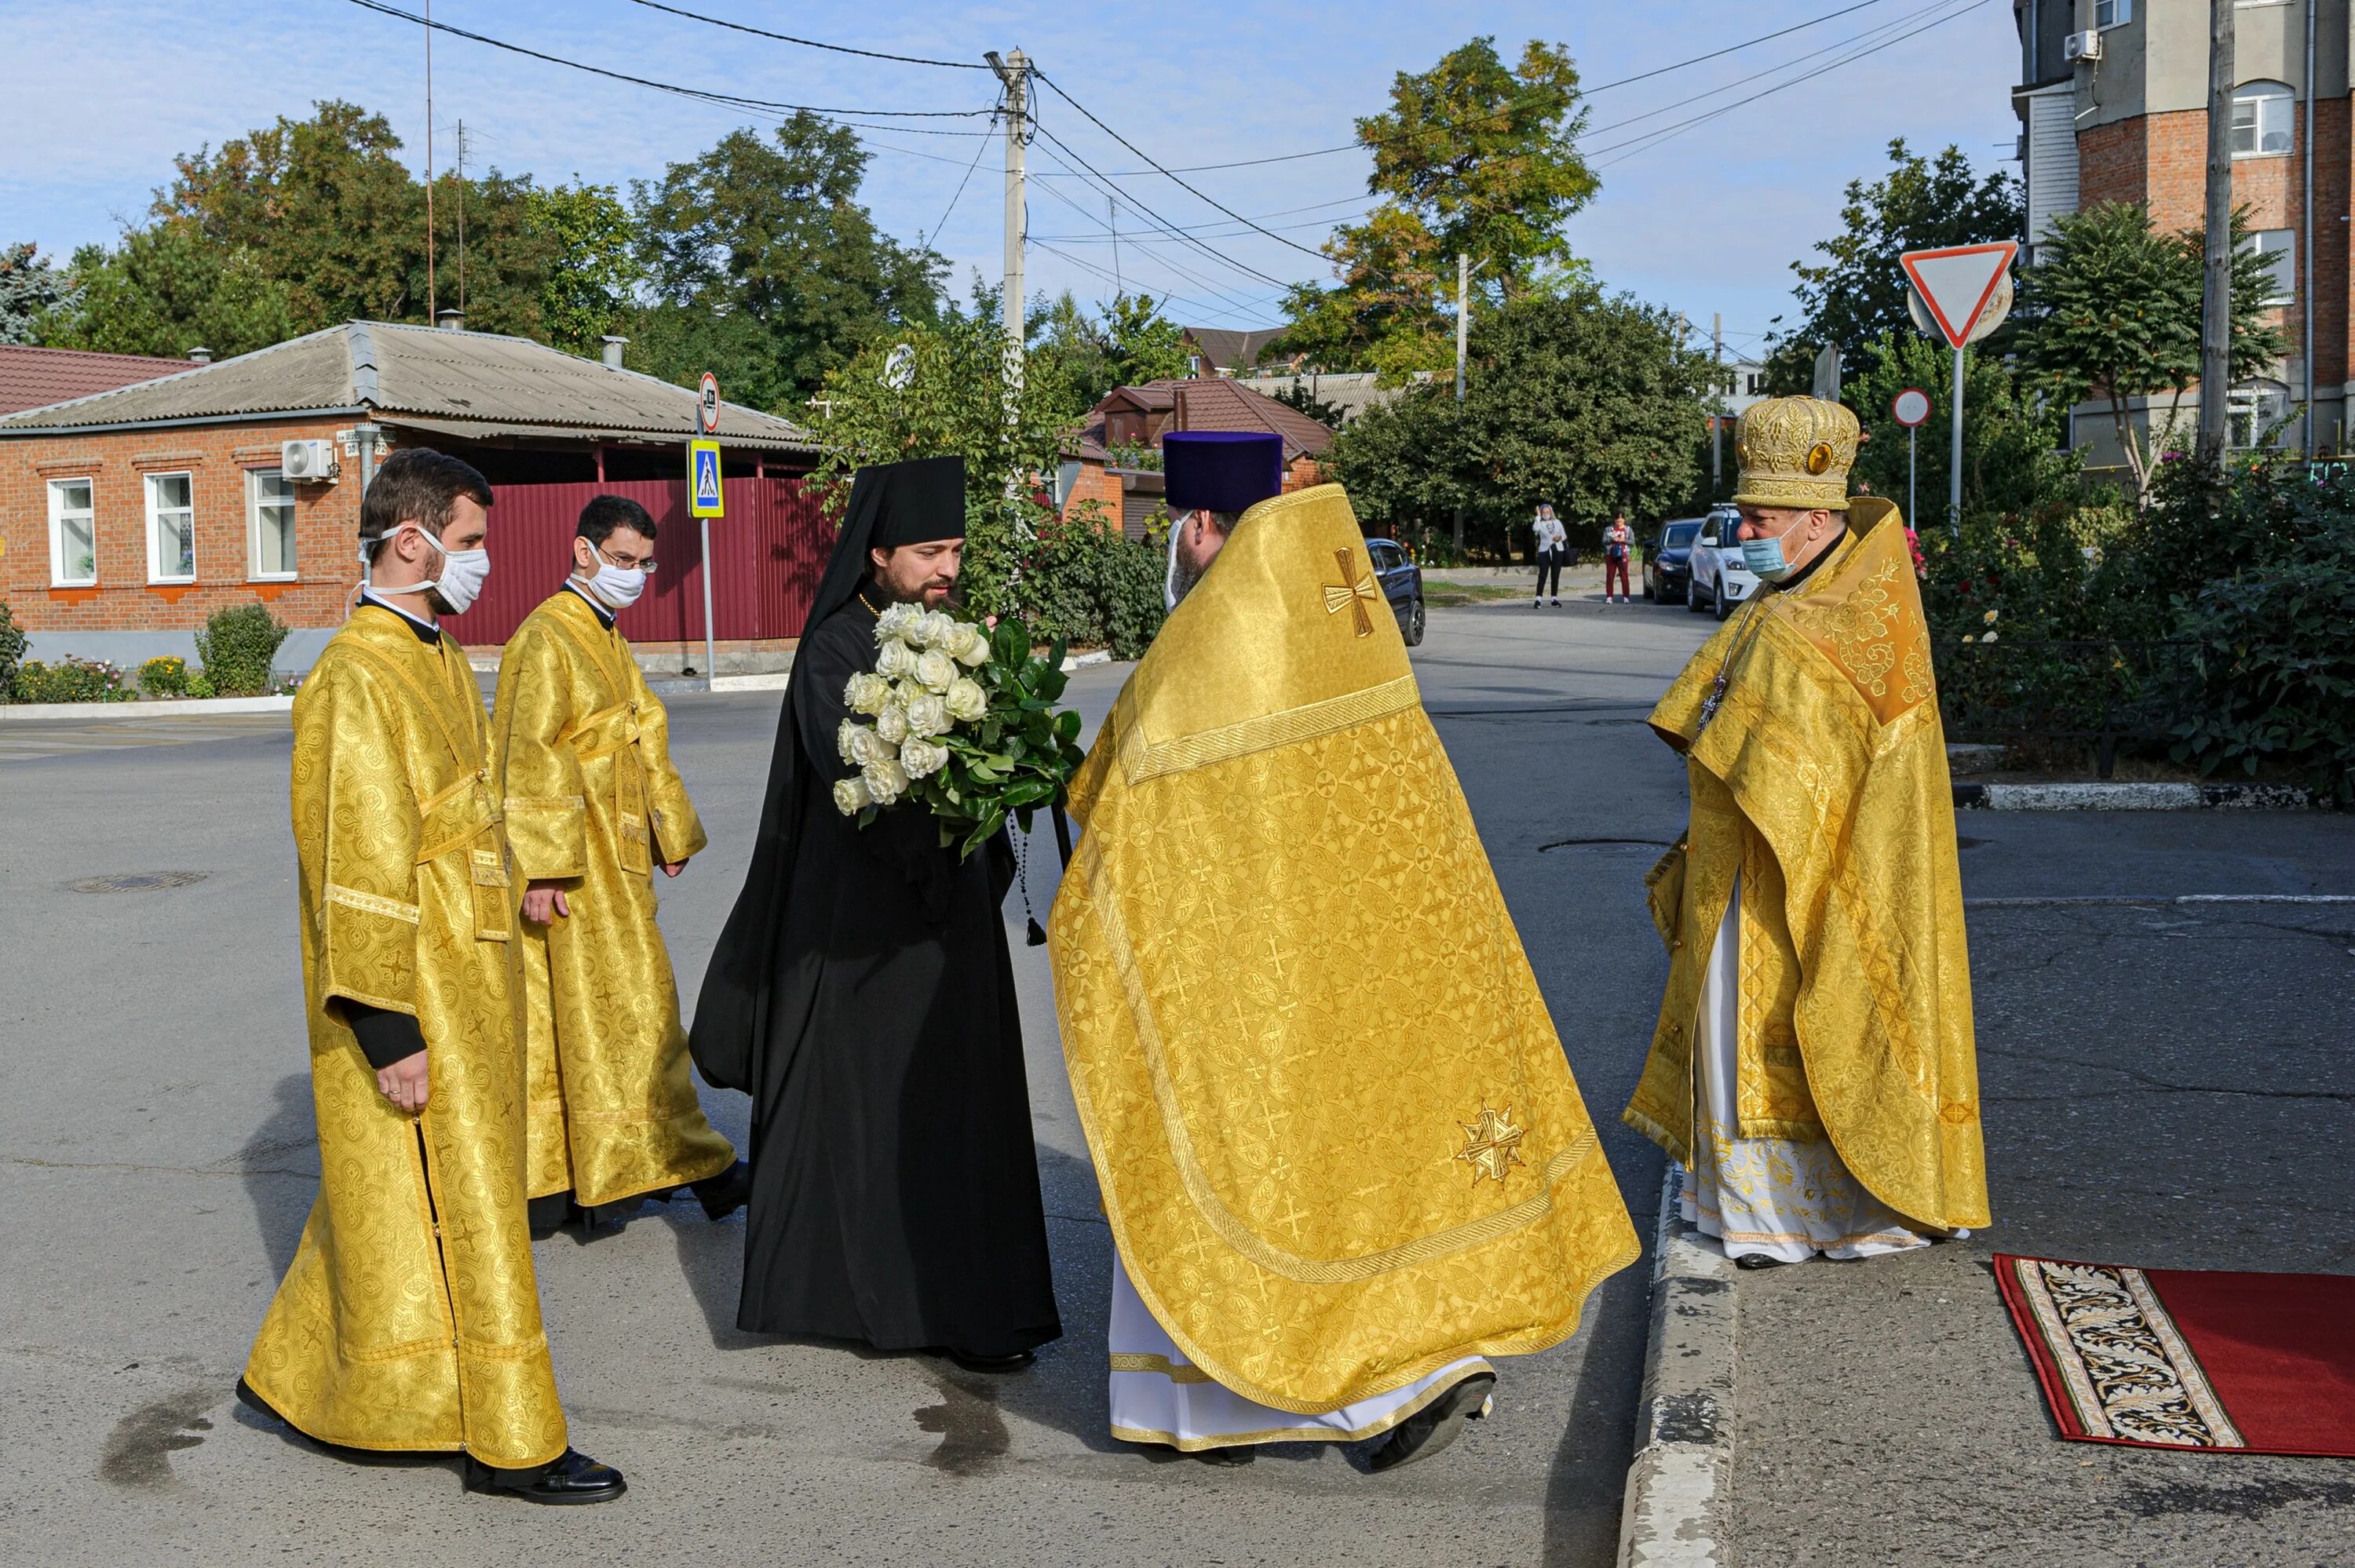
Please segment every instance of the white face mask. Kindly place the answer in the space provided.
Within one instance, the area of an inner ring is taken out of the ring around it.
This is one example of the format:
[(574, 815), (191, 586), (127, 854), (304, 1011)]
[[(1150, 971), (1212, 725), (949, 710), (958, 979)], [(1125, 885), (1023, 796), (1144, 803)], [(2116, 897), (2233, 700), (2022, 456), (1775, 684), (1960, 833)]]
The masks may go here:
[(412, 524), (406, 524), (444, 558), (440, 577), (392, 591), (403, 593), (428, 590), (435, 592), (452, 614), (463, 614), (475, 602), (491, 568), (486, 547), (451, 552), (428, 532)]
[(647, 583), (647, 574), (641, 568), (619, 567), (601, 557), (590, 585), (596, 596), (616, 610), (628, 608), (641, 596)]

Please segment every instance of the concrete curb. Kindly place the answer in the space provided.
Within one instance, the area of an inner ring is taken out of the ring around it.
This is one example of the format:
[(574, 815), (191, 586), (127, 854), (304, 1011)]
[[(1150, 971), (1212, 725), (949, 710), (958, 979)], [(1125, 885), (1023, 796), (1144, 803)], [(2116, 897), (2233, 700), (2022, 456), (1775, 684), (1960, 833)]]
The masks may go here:
[(2309, 791), (2289, 785), (2145, 782), (2017, 784), (1955, 782), (1952, 789), (1956, 810), (2310, 810), (2315, 803)]
[(96, 703), (0, 705), (0, 723), (37, 721), (47, 719), (139, 718), (256, 714), (291, 711), (294, 698), (290, 694), (205, 699), (164, 699)]
[(1678, 1213), (1681, 1171), (1672, 1163), (1665, 1179), (1656, 1235), (1653, 1303), (1636, 1428), (1636, 1449), (1625, 1490), (1617, 1563), (1620, 1568), (1725, 1568), (1732, 1561), (1729, 1542), (1736, 1361), (1735, 1269), (1731, 1260), (1689, 1235)]
[(1068, 654), (1060, 668), (1067, 674), (1082, 667), (1112, 662), (1112, 656), (1109, 650), (1100, 649), (1086, 652)]

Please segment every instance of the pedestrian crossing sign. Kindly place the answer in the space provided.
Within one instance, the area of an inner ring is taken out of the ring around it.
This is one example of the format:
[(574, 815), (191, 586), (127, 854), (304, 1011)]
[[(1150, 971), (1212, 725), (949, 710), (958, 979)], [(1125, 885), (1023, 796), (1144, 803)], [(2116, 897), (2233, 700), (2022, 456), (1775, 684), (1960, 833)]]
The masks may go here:
[(694, 440), (689, 442), (690, 514), (698, 518), (717, 518), (724, 515), (719, 442), (708, 440)]

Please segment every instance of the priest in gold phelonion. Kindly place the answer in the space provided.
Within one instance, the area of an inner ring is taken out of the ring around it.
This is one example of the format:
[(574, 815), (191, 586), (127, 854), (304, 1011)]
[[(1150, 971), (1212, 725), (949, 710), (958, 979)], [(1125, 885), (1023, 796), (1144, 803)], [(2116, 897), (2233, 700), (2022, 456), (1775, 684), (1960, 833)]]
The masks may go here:
[(437, 622), (471, 606), (487, 572), (488, 483), (467, 463), (427, 449), (404, 449), (385, 461), (362, 500), (358, 539), (372, 578), (345, 626), (327, 644), (293, 705), (290, 799), (298, 866), (299, 925), (321, 1174), (319, 1191), (294, 1256), (265, 1315), (237, 1393), (248, 1404), (333, 1449), (462, 1454), (467, 1487), (551, 1503), (595, 1503), (622, 1495), (623, 1478), (570, 1447), (539, 1309), (523, 1185), (525, 1115), (515, 890), (479, 689), (463, 649)]
[(1163, 449), (1173, 523), (1167, 623), (1123, 690), (1070, 793), (1084, 829), (1052, 910), (1050, 939), (1065, 1056), (1115, 1246), (1109, 1334), (1110, 1422), (1114, 1437), (1240, 1464), (1263, 1442), (1377, 1440), (1369, 1467), (1379, 1471), (1436, 1453), (1487, 1406), (1498, 1357), (1542, 1351), (1572, 1334), (1591, 1288), (1637, 1255), (1636, 1238), (1448, 761), (1433, 729), (1345, 493), (1334, 484), (1281, 496), (1281, 448), (1273, 436), (1173, 431)]
[(1848, 493), (1859, 423), (1839, 404), (1798, 396), (1764, 400), (1742, 415), (1737, 436), (1741, 548), (1764, 588), (1700, 651), (1653, 711), (1651, 726), (1687, 759), (1689, 827), (1648, 877), (1650, 910), (1669, 952), (1670, 971), (1648, 1057), (1625, 1118), (1682, 1164), (1681, 1213), (1746, 1268), (1910, 1249), (1988, 1224), (1967, 959), (1950, 783), (1927, 634), (1902, 516), (1888, 500)]
[(493, 726), (508, 841), (525, 887), (520, 943), (527, 1069), (527, 1188), (536, 1234), (576, 1217), (584, 1229), (687, 1186), (715, 1221), (744, 1204), (749, 1172), (703, 1114), (691, 1076), (673, 968), (656, 917), (654, 870), (676, 877), (708, 841), (668, 749), (667, 711), (648, 685), (616, 620), (642, 594), (655, 567), (656, 523), (638, 502), (608, 493), (591, 498), (578, 518), (570, 577), (516, 630), (502, 656)]

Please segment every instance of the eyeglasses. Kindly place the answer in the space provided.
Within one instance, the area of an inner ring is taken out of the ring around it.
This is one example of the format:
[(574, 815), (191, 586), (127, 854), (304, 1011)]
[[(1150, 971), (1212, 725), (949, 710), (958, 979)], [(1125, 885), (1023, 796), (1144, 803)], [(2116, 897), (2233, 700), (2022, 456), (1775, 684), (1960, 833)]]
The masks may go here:
[(649, 576), (654, 575), (657, 568), (657, 561), (653, 557), (648, 557), (641, 561), (618, 559), (610, 555), (601, 546), (592, 544), (592, 551), (602, 559), (618, 567), (639, 570)]

